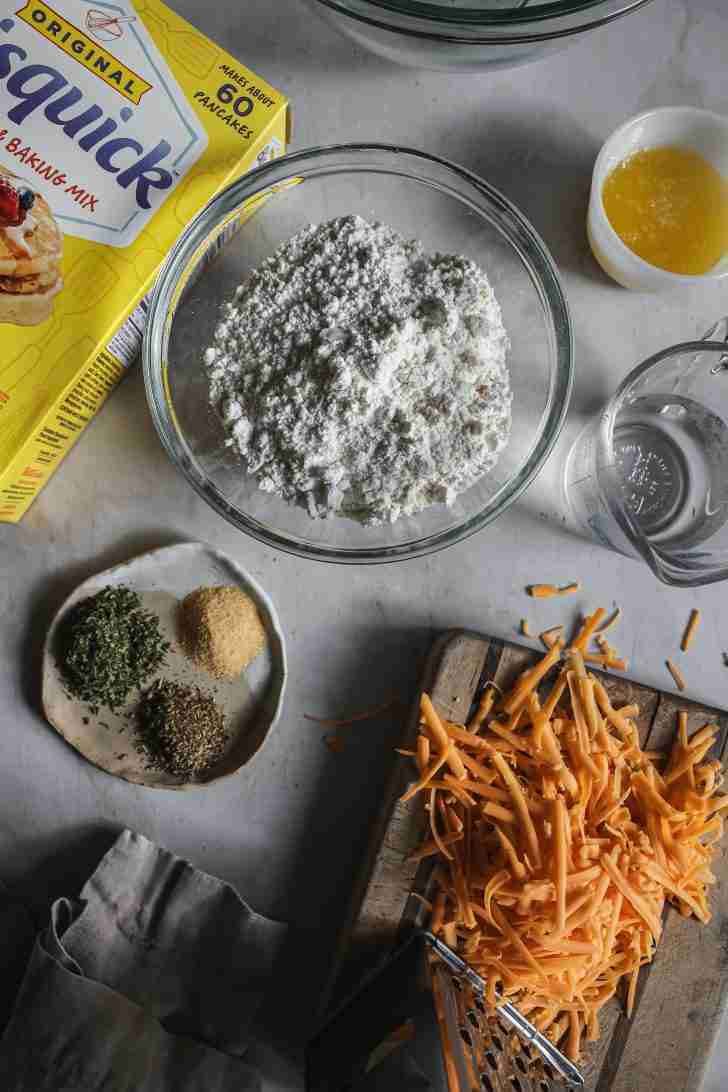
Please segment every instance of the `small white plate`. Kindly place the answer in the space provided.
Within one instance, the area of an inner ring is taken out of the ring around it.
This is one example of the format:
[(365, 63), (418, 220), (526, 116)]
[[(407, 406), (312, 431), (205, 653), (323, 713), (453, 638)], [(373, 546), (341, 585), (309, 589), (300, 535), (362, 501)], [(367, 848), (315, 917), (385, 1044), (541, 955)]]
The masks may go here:
[[(284, 639), (275, 608), (265, 592), (234, 560), (204, 544), (191, 542), (155, 550), (87, 579), (69, 596), (53, 620), (44, 645), (42, 691), (43, 708), (48, 721), (65, 740), (91, 762), (111, 774), (131, 782), (157, 788), (182, 789), (209, 785), (236, 772), (258, 752), (280, 717), (287, 675)], [(132, 694), (128, 703), (114, 712), (102, 707), (94, 716), (86, 704), (68, 695), (55, 656), (60, 622), (72, 606), (109, 585), (129, 587), (140, 594), (144, 606), (159, 616), (161, 631), (172, 646), (163, 665), (154, 675), (210, 691), (225, 714), (229, 736), (226, 751), (217, 763), (197, 779), (188, 780), (146, 767), (146, 757), (136, 748), (133, 710), (140, 692)], [(237, 585), (255, 601), (268, 638), (266, 647), (241, 676), (231, 681), (217, 681), (195, 666), (180, 648), (177, 613), (182, 599), (196, 588), (216, 585)]]

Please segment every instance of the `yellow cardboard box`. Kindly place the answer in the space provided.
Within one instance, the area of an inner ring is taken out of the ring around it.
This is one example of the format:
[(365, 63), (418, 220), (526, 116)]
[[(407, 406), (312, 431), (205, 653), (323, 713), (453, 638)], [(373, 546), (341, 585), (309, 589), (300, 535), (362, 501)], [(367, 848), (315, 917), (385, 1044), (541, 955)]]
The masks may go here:
[(215, 193), (251, 168), (286, 151), (289, 113), (286, 98), (156, 0), (52, 0), (19, 0), (17, 9), (0, 19), (0, 522), (17, 522), (139, 352), (146, 311), (145, 298), (166, 255), (181, 231)]

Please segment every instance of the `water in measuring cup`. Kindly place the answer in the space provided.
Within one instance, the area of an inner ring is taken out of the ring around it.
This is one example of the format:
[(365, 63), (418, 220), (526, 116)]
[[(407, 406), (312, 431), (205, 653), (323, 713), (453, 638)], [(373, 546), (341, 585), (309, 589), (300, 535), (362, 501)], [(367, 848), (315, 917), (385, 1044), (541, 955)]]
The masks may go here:
[(687, 397), (674, 395), (649, 395), (637, 399), (624, 407), (615, 424), (613, 443), (619, 482), (625, 502), (645, 534), (655, 546), (672, 549), (687, 549), (713, 536), (728, 519), (728, 427), (722, 419), (701, 404)]

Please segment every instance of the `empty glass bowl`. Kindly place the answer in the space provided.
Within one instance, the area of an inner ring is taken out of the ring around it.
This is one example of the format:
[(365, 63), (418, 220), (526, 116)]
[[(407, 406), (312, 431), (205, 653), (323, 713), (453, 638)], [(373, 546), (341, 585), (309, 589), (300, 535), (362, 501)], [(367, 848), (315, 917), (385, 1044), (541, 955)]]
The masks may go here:
[(563, 48), (576, 37), (644, 6), (649, 0), (307, 0), (308, 4), (327, 18), (335, 27), (367, 49), (397, 63), (426, 68), (453, 71), (471, 71), (522, 64)]
[[(147, 396), (155, 424), (167, 452), (199, 494), (230, 523), (266, 543), (306, 557), (337, 562), (382, 562), (422, 555), (457, 542), (488, 524), (512, 504), (535, 476), (554, 445), (567, 410), (573, 372), (572, 339), (568, 309), (552, 259), (530, 224), (500, 193), (474, 175), (443, 160), (414, 151), (386, 146), (344, 145), (295, 153), (251, 172), (217, 196), (182, 234), (160, 275), (150, 306), (143, 358)], [(313, 520), (306, 510), (260, 490), (226, 443), (222, 425), (209, 403), (203, 352), (212, 341), (220, 306), (252, 270), (305, 225), (352, 213), (387, 223), (406, 237), (419, 238), (428, 251), (463, 254), (479, 263), (487, 273), (500, 304), (512, 347), (508, 356), (513, 394), (513, 423), (510, 441), (495, 468), (457, 498), (452, 507), (437, 505), (384, 526), (366, 527), (348, 517)]]

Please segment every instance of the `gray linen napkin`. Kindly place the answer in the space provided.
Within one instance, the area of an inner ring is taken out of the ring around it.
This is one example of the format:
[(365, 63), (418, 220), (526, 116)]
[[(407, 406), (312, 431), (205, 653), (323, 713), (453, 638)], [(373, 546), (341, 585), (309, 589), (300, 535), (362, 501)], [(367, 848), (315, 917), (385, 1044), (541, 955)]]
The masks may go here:
[(38, 937), (12, 1015), (0, 1045), (0, 1087), (5, 1092), (257, 1092), (261, 1084), (257, 1073), (241, 1058), (249, 1044), (251, 1024), (264, 995), (270, 972), (285, 939), (286, 927), (256, 914), (230, 887), (131, 831), (124, 831), (82, 890), (80, 902), (60, 898), (53, 906), (49, 928)]
[(351, 1092), (413, 1092), (433, 1092), (433, 1085), (429, 1078), (422, 1072), (415, 1059), (411, 1057), (405, 1047), (401, 1049), (378, 1065), (355, 1085)]
[(24, 903), (0, 883), (0, 1037), (9, 1018), (34, 945), (37, 929)]

